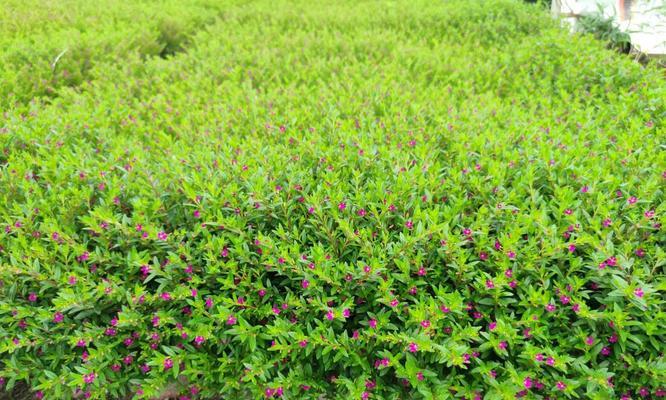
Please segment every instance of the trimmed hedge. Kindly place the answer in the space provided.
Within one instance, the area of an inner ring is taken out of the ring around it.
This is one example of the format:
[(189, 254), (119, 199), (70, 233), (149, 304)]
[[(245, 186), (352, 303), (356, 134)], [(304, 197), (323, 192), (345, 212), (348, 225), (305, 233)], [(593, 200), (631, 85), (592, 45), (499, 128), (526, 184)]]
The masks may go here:
[[(8, 390), (23, 381), (41, 398), (290, 398), (467, 399), (664, 397), (666, 345), (664, 219), (666, 85), (660, 71), (631, 62), (588, 36), (570, 35), (539, 8), (516, 1), (258, 1), (247, 4), (189, 0), (167, 3), (101, 1), (111, 6), (101, 13), (83, 1), (58, 0), (53, 7), (71, 12), (79, 27), (38, 9), (23, 27), (2, 23), (2, 64), (23, 67), (2, 70), (3, 117), (0, 127), (0, 382)], [(44, 67), (60, 50), (71, 28), (87, 40), (61, 58), (77, 72), (74, 84), (44, 84)], [(16, 0), (0, 22), (31, 13)]]

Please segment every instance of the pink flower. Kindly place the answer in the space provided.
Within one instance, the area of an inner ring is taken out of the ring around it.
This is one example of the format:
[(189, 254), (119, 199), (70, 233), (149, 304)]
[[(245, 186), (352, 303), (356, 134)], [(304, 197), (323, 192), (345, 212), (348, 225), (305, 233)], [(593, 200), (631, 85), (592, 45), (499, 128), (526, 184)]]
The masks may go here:
[(366, 211), (364, 209), (360, 209), (357, 213), (359, 216), (364, 217), (366, 215)]
[(326, 314), (326, 318), (330, 321), (334, 319), (334, 315), (332, 311), (329, 310)]
[(347, 309), (344, 309), (342, 314), (344, 318), (349, 318), (350, 314), (350, 310), (346, 308)]
[(169, 292), (165, 292), (160, 295), (160, 296), (163, 300), (167, 301), (171, 300), (171, 296)]
[(57, 312), (54, 314), (53, 321), (55, 323), (61, 323), (64, 319), (64, 317), (62, 313), (61, 312)]
[(416, 375), (417, 379), (417, 380), (422, 381), (424, 380), (424, 376), (422, 372), (418, 371)]
[(561, 381), (558, 381), (556, 385), (556, 386), (558, 390), (563, 391), (565, 388), (566, 390), (566, 384)]
[(422, 266), (418, 269), (417, 275), (421, 276), (425, 276), (426, 275), (426, 271), (424, 267)]
[(601, 354), (605, 356), (606, 356), (610, 355), (611, 351), (609, 347), (603, 347), (601, 351)]
[(463, 235), (464, 235), (468, 237), (472, 235), (472, 230), (468, 228), (465, 228), (463, 231)]
[(498, 346), (501, 350), (507, 350), (505, 349), (509, 346), (508, 345), (506, 341), (501, 341)]
[(565, 215), (570, 215), (574, 212), (570, 209), (565, 209), (564, 212)]
[(531, 378), (530, 377), (526, 377), (523, 382), (525, 389), (531, 389), (533, 385), (533, 382)]
[(590, 336), (589, 336), (585, 339), (585, 343), (589, 346), (592, 346), (594, 343), (594, 337)]
[(231, 315), (227, 318), (226, 323), (228, 325), (232, 325), (236, 324), (237, 320), (233, 315)]
[(166, 358), (163, 363), (164, 369), (167, 370), (172, 368), (173, 366), (173, 360), (170, 358)]
[(488, 254), (486, 252), (482, 252), (479, 254), (479, 258), (483, 261), (486, 261), (488, 258)]
[(495, 286), (492, 280), (486, 280), (485, 285), (487, 289), (493, 289)]
[(537, 355), (536, 353), (535, 360), (539, 362), (540, 362), (544, 360), (544, 358), (543, 354), (539, 353)]
[(399, 303), (400, 302), (396, 299), (392, 299), (394, 300), (391, 300), (390, 305), (392, 307), (396, 307)]
[(204, 337), (200, 336), (196, 336), (194, 340), (194, 341), (196, 345), (200, 345), (204, 343), (205, 339)]
[(307, 280), (303, 280), (301, 284), (301, 285), (303, 289), (307, 289), (309, 286), (310, 282)]
[(424, 321), (420, 321), (422, 322), (420, 323), (423, 328), (427, 328), (430, 327), (431, 324), (429, 320), (422, 320)]
[(368, 323), (371, 328), (376, 329), (377, 325), (377, 320), (373, 319), (370, 319)]
[(589, 187), (587, 186), (583, 186), (581, 189), (581, 193), (587, 193), (589, 191)]
[(94, 382), (95, 378), (96, 378), (95, 373), (88, 373), (90, 374), (85, 374), (83, 375), (83, 379), (86, 384), (90, 384)]
[(517, 254), (513, 251), (508, 251), (507, 253), (507, 257), (510, 259), (515, 259), (516, 255)]
[(497, 326), (497, 323), (495, 322), (490, 322), (488, 328), (491, 331), (495, 330)]
[(637, 248), (635, 252), (635, 255), (640, 258), (644, 257), (646, 253), (645, 252), (642, 248)]
[(342, 202), (338, 204), (338, 208), (341, 212), (342, 211), (346, 209), (346, 203), (344, 202)]
[(556, 307), (555, 304), (550, 303), (545, 306), (547, 307), (545, 307), (548, 312), (552, 312), (555, 311)]
[(576, 248), (575, 244), (570, 244), (568, 247), (568, 251), (572, 253), (575, 252)]
[(301, 348), (305, 348), (307, 346), (308, 342), (307, 340), (303, 340), (299, 342), (299, 345)]
[(451, 309), (444, 305), (443, 304), (440, 308), (441, 311), (446, 314), (450, 312), (451, 310)]
[(415, 343), (413, 342), (408, 345), (408, 351), (414, 353), (418, 351), (418, 345)]
[(405, 226), (406, 228), (411, 230), (413, 227), (413, 222), (410, 220), (409, 220), (405, 222)]
[(163, 241), (167, 240), (168, 236), (164, 231), (160, 231), (157, 236), (158, 239)]
[(644, 292), (642, 288), (638, 288), (634, 290), (634, 295), (639, 298), (642, 298), (644, 296)]
[(645, 211), (644, 216), (648, 219), (654, 218), (655, 212), (654, 210), (647, 210), (649, 211)]
[(561, 303), (566, 305), (567, 304), (570, 302), (570, 298), (568, 296), (564, 295), (563, 294), (560, 298)]
[(628, 204), (635, 204), (637, 202), (637, 198), (634, 196), (632, 196), (627, 200)]
[(206, 308), (212, 308), (213, 306), (213, 299), (211, 297), (207, 297), (205, 301), (205, 304)]
[(555, 363), (555, 359), (552, 357), (548, 357), (546, 361), (546, 364), (550, 366), (553, 366)]

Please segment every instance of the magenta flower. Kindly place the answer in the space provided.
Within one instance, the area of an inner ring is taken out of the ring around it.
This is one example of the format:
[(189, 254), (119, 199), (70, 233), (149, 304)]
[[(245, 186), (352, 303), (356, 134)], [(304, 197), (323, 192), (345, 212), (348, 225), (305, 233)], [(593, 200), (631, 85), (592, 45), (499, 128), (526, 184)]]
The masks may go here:
[(472, 235), (472, 230), (468, 228), (465, 228), (463, 231), (463, 235), (468, 237)]
[(606, 356), (610, 355), (611, 351), (610, 348), (605, 346), (605, 347), (602, 348), (601, 353), (602, 355)]
[(535, 360), (539, 362), (540, 362), (544, 360), (544, 358), (543, 354), (539, 353), (537, 355), (536, 353)]
[(399, 302), (397, 299), (394, 299), (390, 301), (390, 305), (391, 307), (395, 307), (398, 306)]
[(501, 341), (498, 346), (501, 350), (506, 350), (508, 346), (507, 342), (505, 341)]
[(413, 227), (413, 222), (410, 220), (409, 220), (405, 222), (405, 226), (406, 228), (411, 230)]
[(585, 339), (585, 343), (589, 346), (592, 346), (594, 343), (594, 337), (590, 336), (589, 336)]
[(366, 211), (364, 209), (360, 209), (357, 213), (359, 216), (364, 217), (366, 215)]
[(162, 241), (163, 241), (167, 240), (168, 236), (164, 231), (160, 231), (157, 235), (157, 238)]
[(168, 301), (171, 300), (171, 296), (169, 292), (165, 292), (160, 295), (160, 296), (164, 301)]
[(533, 382), (531, 378), (530, 377), (526, 377), (523, 382), (525, 389), (531, 389), (533, 385)]
[(547, 307), (545, 307), (548, 312), (552, 312), (555, 311), (556, 307), (555, 304), (550, 303), (545, 306)]
[(310, 283), (309, 281), (304, 279), (301, 284), (301, 285), (303, 289), (307, 289), (309, 287)]
[(491, 331), (495, 330), (497, 326), (497, 323), (493, 321), (494, 322), (490, 322), (488, 326), (488, 329)]
[(429, 320), (422, 320), (424, 321), (420, 321), (422, 322), (420, 323), (423, 328), (427, 328), (430, 327), (431, 324)]
[(548, 357), (546, 361), (546, 364), (550, 366), (553, 366), (555, 363), (555, 359), (552, 357)]
[(482, 252), (479, 254), (479, 258), (483, 261), (486, 261), (488, 258), (488, 254), (486, 252)]
[(645, 211), (644, 216), (648, 219), (654, 218), (655, 212), (654, 210), (647, 210), (649, 211)]
[(83, 379), (86, 384), (90, 384), (93, 383), (96, 377), (95, 373), (88, 373), (90, 374), (85, 374), (83, 375)]
[(558, 381), (556, 385), (557, 389), (561, 391), (565, 390), (566, 388), (566, 384), (561, 381)]
[(513, 251), (508, 251), (507, 253), (507, 257), (512, 260), (515, 259), (516, 255), (517, 254)]
[(173, 366), (173, 360), (170, 358), (166, 358), (163, 363), (164, 370), (168, 370), (172, 368)]
[(451, 310), (451, 309), (444, 305), (443, 304), (440, 308), (441, 311), (446, 314), (452, 311)]
[(570, 302), (570, 298), (568, 296), (564, 295), (563, 295), (561, 296), (560, 297), (560, 302), (565, 305), (569, 303)]
[(418, 345), (415, 343), (413, 342), (408, 345), (408, 351), (414, 353), (418, 351)]
[(62, 313), (61, 312), (57, 312), (54, 314), (53, 321), (55, 323), (61, 323), (64, 319), (64, 317)]
[(194, 340), (195, 344), (199, 346), (204, 343), (205, 339), (204, 337), (200, 336), (196, 336)]
[(628, 204), (634, 205), (632, 204), (635, 204), (637, 202), (637, 198), (634, 196), (632, 196), (627, 200)]
[(644, 257), (646, 253), (645, 252), (642, 248), (638, 248), (635, 252), (635, 255), (640, 258), (642, 258)]
[(231, 315), (227, 318), (226, 323), (228, 325), (232, 325), (236, 324), (237, 320), (233, 315)]
[(417, 379), (417, 380), (422, 381), (424, 380), (424, 376), (422, 372), (418, 371), (416, 375)]
[(377, 320), (373, 319), (370, 319), (368, 323), (371, 328), (375, 329), (377, 326)]
[(634, 295), (639, 298), (642, 298), (644, 296), (644, 292), (642, 288), (638, 288), (634, 290)]
[(493, 289), (495, 286), (492, 280), (486, 280), (485, 285), (487, 289)]
[(346, 308), (346, 309), (343, 310), (342, 314), (344, 318), (349, 318), (350, 314), (350, 310)]
[(213, 306), (213, 299), (211, 297), (207, 297), (205, 301), (205, 307), (208, 308), (212, 308)]
[(344, 211), (346, 208), (346, 203), (344, 202), (342, 202), (338, 204), (338, 208), (340, 211)]
[(574, 212), (570, 209), (565, 209), (564, 212), (565, 215), (570, 215)]
[(334, 315), (332, 311), (329, 310), (326, 314), (326, 318), (330, 321), (334, 319)]
[(38, 298), (36, 293), (32, 292), (30, 292), (28, 296), (28, 301), (32, 302), (36, 302)]
[(576, 248), (575, 244), (570, 244), (568, 247), (568, 251), (572, 253), (575, 252)]
[(299, 342), (299, 345), (301, 348), (305, 348), (307, 346), (308, 342), (307, 340), (303, 340)]

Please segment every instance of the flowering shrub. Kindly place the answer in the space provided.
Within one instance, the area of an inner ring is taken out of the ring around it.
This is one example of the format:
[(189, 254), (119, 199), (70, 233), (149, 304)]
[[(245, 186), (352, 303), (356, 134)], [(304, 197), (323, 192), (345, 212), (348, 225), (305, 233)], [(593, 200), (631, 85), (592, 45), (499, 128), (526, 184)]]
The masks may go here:
[[(394, 2), (258, 2), (243, 5), (225, 4), (215, 21), (195, 33), (178, 35), (167, 58), (127, 50), (121, 58), (97, 56), (80, 85), (56, 87), (47, 97), (11, 77), (2, 84), (14, 95), (4, 110), (0, 131), (0, 384), (7, 390), (25, 384), (36, 398), (215, 398), (370, 399), (657, 398), (666, 395), (664, 277), (666, 154), (663, 150), (666, 85), (658, 70), (633, 63), (588, 37), (570, 36), (538, 8), (510, 0), (428, 2), (411, 0)], [(109, 24), (121, 35), (136, 29), (130, 17)], [(186, 14), (196, 2), (178, 2)], [(66, 27), (55, 25), (53, 39)]]

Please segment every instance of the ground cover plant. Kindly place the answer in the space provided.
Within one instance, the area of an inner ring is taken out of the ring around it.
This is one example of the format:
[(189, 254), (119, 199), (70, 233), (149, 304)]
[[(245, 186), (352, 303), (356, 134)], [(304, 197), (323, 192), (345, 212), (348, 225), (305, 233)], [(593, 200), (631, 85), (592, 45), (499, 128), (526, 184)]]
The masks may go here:
[[(666, 395), (664, 281), (665, 85), (661, 71), (634, 63), (588, 35), (570, 35), (541, 8), (518, 1), (295, 1), (135, 3), (131, 6), (108, 0), (103, 24), (88, 28), (98, 14), (83, 1), (57, 0), (53, 8), (68, 11), (69, 19), (12, 0), (2, 14), (0, 162), (0, 383), (6, 391), (25, 384), (33, 397), (47, 399), (206, 398), (369, 399), (657, 398)], [(57, 62), (79, 72), (76, 81), (53, 80), (52, 62), (62, 53), (69, 29), (86, 38)], [(169, 51), (164, 37), (179, 37)], [(161, 20), (177, 21), (154, 32)]]

